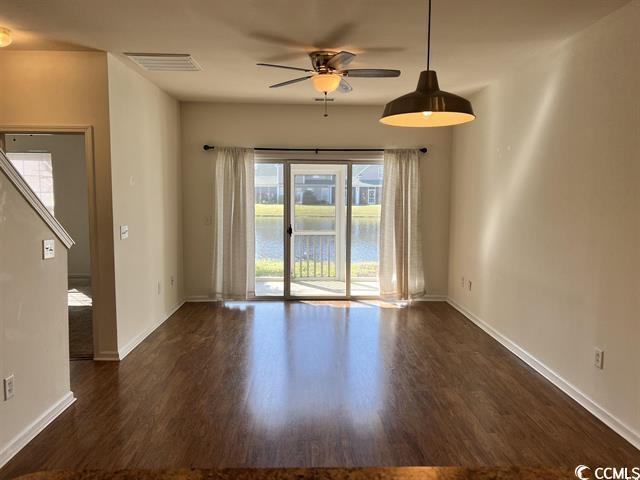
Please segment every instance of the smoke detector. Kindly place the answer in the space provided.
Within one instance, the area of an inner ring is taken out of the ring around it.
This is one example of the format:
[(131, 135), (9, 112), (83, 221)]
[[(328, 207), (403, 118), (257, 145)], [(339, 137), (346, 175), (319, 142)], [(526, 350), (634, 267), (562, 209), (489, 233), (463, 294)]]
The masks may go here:
[(141, 67), (148, 71), (199, 71), (203, 69), (200, 66), (189, 54), (168, 54), (146, 53), (126, 53), (124, 54)]

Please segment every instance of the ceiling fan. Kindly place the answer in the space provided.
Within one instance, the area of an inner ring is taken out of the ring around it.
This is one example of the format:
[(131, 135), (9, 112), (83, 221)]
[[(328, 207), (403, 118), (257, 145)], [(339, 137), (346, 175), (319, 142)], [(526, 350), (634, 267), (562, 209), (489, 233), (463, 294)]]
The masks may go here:
[(312, 69), (287, 66), (267, 63), (260, 63), (256, 65), (307, 72), (311, 74), (272, 85), (268, 88), (278, 88), (311, 79), (314, 87), (318, 92), (326, 94), (337, 90), (343, 93), (349, 93), (353, 87), (346, 81), (345, 77), (379, 78), (397, 77), (401, 74), (400, 70), (382, 69), (350, 69), (346, 68), (353, 60), (357, 56), (351, 52), (343, 51), (338, 52), (326, 50), (320, 50), (309, 53)]

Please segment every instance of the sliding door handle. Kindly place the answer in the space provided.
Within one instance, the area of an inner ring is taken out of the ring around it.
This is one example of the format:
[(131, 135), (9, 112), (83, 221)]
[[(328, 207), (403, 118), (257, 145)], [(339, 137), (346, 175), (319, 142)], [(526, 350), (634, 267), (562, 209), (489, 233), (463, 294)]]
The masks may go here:
[(287, 235), (288, 233), (289, 237), (291, 237), (293, 233), (293, 230), (291, 225), (290, 224), (287, 230)]

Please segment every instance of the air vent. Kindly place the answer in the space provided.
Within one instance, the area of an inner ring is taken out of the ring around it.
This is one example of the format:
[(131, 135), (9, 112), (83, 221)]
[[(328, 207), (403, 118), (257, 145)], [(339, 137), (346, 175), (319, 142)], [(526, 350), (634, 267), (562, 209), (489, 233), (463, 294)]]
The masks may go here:
[(197, 71), (202, 70), (195, 60), (188, 54), (163, 54), (141, 53), (125, 53), (125, 55), (132, 59), (136, 64), (149, 71)]

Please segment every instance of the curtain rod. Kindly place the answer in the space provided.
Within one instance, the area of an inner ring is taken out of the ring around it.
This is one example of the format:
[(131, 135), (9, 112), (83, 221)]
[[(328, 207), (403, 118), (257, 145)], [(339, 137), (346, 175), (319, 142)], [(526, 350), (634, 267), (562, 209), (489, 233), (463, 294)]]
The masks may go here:
[[(384, 149), (378, 148), (344, 148), (340, 149), (324, 148), (281, 148), (263, 147), (253, 148), (257, 151), (287, 151), (310, 152), (318, 153), (319, 152), (384, 152)], [(215, 149), (215, 146), (205, 144), (202, 150), (207, 151)], [(418, 150), (423, 153), (427, 153), (428, 149), (426, 147), (422, 147)]]

